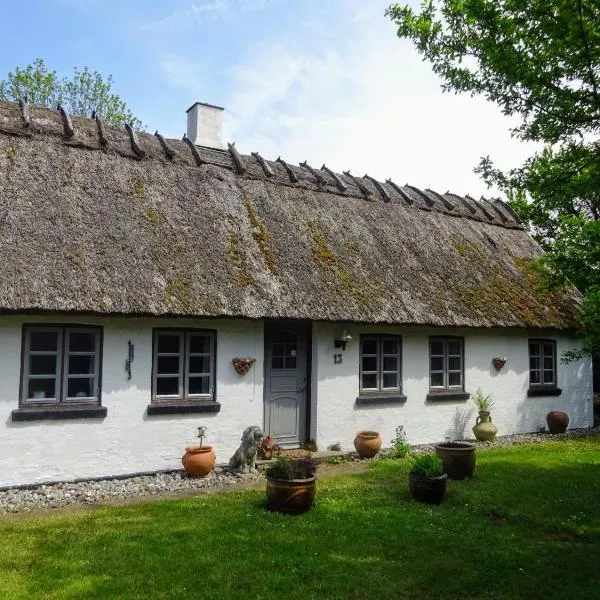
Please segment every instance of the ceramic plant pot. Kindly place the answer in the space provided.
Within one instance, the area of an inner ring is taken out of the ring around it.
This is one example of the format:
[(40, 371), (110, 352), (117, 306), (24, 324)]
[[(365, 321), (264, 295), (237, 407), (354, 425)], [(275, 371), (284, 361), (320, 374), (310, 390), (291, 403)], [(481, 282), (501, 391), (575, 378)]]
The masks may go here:
[(271, 510), (283, 513), (296, 515), (306, 512), (312, 507), (316, 492), (316, 476), (304, 479), (285, 480), (267, 477), (266, 494), (268, 507)]
[(429, 504), (440, 504), (445, 495), (448, 475), (446, 473), (437, 477), (427, 477), (420, 475), (409, 473), (409, 489), (412, 497), (417, 501)]
[(446, 442), (435, 445), (435, 450), (442, 460), (444, 465), (444, 471), (450, 479), (460, 480), (473, 475), (476, 460), (475, 453), (475, 445), (467, 442)]
[(568, 414), (560, 411), (552, 411), (547, 414), (546, 420), (550, 434), (555, 434), (564, 433), (568, 426), (569, 422), (569, 418)]
[(204, 445), (195, 445), (186, 448), (185, 454), (182, 459), (182, 463), (187, 474), (194, 477), (205, 477), (211, 472), (214, 467), (216, 458), (214, 450), (212, 446)]
[(361, 458), (373, 458), (379, 451), (383, 442), (378, 432), (369, 430), (363, 430), (358, 432), (357, 433), (354, 442), (355, 449)]
[(490, 413), (487, 411), (480, 411), (476, 420), (476, 424), (472, 429), (475, 436), (478, 441), (490, 442), (494, 440), (498, 431), (496, 426), (492, 422)]

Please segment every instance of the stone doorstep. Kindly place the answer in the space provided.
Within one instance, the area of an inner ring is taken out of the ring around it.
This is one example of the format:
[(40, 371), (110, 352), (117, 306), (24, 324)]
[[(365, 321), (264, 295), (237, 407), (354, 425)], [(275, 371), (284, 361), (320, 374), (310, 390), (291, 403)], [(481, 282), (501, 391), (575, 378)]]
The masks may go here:
[[(293, 458), (300, 458), (304, 456), (310, 456), (318, 463), (326, 462), (333, 457), (348, 457), (356, 453), (346, 453), (342, 451), (334, 451), (328, 450), (313, 452), (300, 449), (288, 451), (285, 450), (281, 452), (281, 455)], [(259, 459), (256, 461), (257, 467), (262, 467), (267, 466), (276, 460), (277, 455), (272, 459)]]

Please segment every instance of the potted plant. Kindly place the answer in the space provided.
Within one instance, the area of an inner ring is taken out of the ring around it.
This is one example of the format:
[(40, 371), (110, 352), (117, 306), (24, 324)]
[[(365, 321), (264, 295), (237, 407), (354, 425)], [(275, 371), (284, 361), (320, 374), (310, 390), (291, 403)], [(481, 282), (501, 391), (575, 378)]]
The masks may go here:
[(371, 458), (375, 456), (380, 449), (382, 444), (382, 441), (379, 433), (371, 430), (362, 430), (357, 433), (353, 443), (360, 458)]
[(444, 472), (452, 479), (461, 480), (467, 477), (471, 477), (474, 471), (476, 459), (475, 454), (475, 445), (467, 442), (454, 442), (448, 441), (434, 445), (438, 456), (442, 459)]
[(477, 440), (480, 441), (490, 442), (495, 439), (497, 432), (497, 428), (492, 422), (490, 412), (494, 404), (493, 394), (484, 395), (479, 388), (472, 399), (479, 412), (475, 425), (472, 430)]
[(200, 440), (200, 445), (193, 445), (186, 448), (184, 456), (182, 458), (182, 463), (187, 474), (193, 477), (205, 477), (211, 472), (214, 467), (216, 458), (213, 447), (209, 445), (203, 445), (203, 439), (206, 434), (206, 427), (200, 426), (198, 429), (198, 437)]
[(435, 454), (427, 454), (418, 457), (414, 457), (409, 476), (409, 489), (412, 497), (417, 501), (432, 504), (440, 504), (445, 495), (447, 479), (448, 477), (443, 468), (443, 463), (440, 457)]
[(316, 461), (310, 456), (295, 458), (290, 458), (281, 455), (266, 471), (267, 484), (266, 490), (268, 509), (288, 514), (300, 514), (309, 510), (313, 503), (316, 492)]

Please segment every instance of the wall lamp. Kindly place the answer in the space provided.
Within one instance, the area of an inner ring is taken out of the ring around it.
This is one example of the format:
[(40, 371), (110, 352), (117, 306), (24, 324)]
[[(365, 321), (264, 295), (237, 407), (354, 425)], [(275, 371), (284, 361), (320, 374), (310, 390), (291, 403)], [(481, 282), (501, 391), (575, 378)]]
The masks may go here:
[(346, 344), (351, 341), (352, 341), (352, 336), (347, 333), (345, 329), (341, 335), (336, 337), (334, 341), (334, 347), (337, 348), (341, 348), (342, 350), (346, 350)]

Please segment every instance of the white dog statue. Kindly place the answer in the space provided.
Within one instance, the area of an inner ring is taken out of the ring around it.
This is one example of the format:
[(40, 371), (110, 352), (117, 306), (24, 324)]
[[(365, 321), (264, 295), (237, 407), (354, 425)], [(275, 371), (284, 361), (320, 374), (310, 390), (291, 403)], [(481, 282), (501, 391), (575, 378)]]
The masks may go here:
[(232, 472), (237, 473), (252, 473), (256, 472), (256, 456), (263, 436), (263, 432), (259, 426), (248, 426), (244, 431), (241, 438), (241, 444), (229, 461), (229, 467)]

